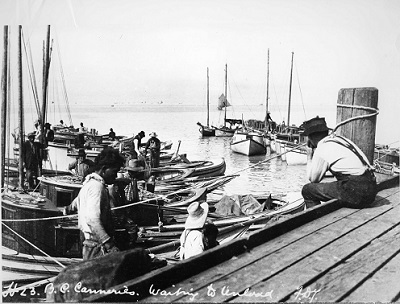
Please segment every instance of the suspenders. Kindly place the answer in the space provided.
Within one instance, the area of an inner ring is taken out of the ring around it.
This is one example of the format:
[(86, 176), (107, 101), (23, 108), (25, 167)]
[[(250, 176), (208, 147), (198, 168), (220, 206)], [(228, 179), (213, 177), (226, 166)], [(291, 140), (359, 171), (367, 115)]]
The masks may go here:
[(366, 159), (365, 155), (361, 154), (355, 146), (347, 139), (341, 136), (335, 136), (335, 137), (327, 139), (325, 142), (333, 142), (343, 146), (347, 148), (355, 154), (365, 166), (367, 166), (368, 169), (373, 169), (368, 160), (369, 159)]

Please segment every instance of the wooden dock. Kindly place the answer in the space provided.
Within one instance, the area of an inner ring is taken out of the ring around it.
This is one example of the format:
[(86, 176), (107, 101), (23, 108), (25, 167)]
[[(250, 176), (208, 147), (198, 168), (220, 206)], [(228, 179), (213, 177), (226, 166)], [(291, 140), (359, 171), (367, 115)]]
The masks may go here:
[(209, 250), (198, 256), (158, 270), (115, 287), (118, 291), (128, 287), (130, 291), (135, 291), (135, 295), (122, 294), (94, 295), (86, 299), (90, 301), (159, 302), (330, 302), (338, 301), (355, 302), (394, 302), (400, 300), (400, 192), (397, 176), (394, 187), (382, 190), (378, 194), (374, 204), (365, 209), (353, 209), (345, 207), (336, 201), (331, 201), (285, 219), (253, 233), (246, 238), (236, 240)]

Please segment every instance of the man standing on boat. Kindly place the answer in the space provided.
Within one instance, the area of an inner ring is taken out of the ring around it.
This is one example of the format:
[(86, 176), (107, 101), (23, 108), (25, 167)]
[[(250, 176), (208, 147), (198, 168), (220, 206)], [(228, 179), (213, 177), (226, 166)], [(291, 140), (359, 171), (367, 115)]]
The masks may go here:
[(79, 149), (77, 159), (68, 166), (68, 170), (75, 170), (75, 174), (84, 178), (89, 174), (90, 168), (94, 166), (94, 162), (91, 160), (86, 158), (86, 154), (84, 149)]
[(110, 128), (110, 131), (108, 135), (109, 138), (114, 141), (116, 137), (116, 135), (114, 131), (113, 132), (113, 128)]
[(160, 155), (161, 143), (159, 139), (158, 140), (157, 135), (154, 131), (149, 134), (150, 138), (146, 144), (144, 153), (145, 157), (147, 153), (147, 150), (150, 150), (150, 164), (151, 168), (155, 168), (159, 167), (160, 159)]
[(115, 252), (120, 250), (115, 246), (113, 239), (114, 231), (114, 225), (112, 217), (110, 202), (110, 198), (107, 185), (111, 185), (116, 181), (117, 173), (124, 164), (124, 158), (120, 155), (118, 150), (110, 148), (105, 148), (96, 158), (94, 168), (94, 172), (86, 176), (83, 186), (74, 202), (78, 211), (78, 223), (79, 227), (83, 233), (85, 239), (83, 243), (83, 260), (89, 260), (110, 253)]
[(23, 154), (23, 159), (24, 167), (26, 171), (26, 178), (29, 185), (30, 189), (35, 189), (36, 185), (36, 178), (38, 177), (40, 165), (42, 160), (41, 155), (41, 147), (40, 143), (35, 141), (36, 132), (32, 132), (28, 134), (28, 140), (24, 143), (22, 152)]
[[(308, 136), (308, 146), (307, 177), (311, 183), (304, 185), (302, 192), (307, 208), (320, 204), (321, 201), (328, 201), (332, 199), (337, 199), (344, 202), (349, 206), (354, 207), (363, 207), (373, 202), (375, 198), (377, 191), (376, 179), (368, 160), (366, 156), (357, 145), (345, 137), (332, 135), (328, 135), (329, 131), (324, 118), (317, 117), (303, 123), (304, 130), (304, 135)], [(320, 183), (328, 170), (338, 180), (334, 182)]]

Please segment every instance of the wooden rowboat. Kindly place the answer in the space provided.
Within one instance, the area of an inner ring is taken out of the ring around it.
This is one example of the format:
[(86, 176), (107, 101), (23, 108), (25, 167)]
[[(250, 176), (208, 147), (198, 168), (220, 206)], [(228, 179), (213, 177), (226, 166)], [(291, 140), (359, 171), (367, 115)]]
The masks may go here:
[[(303, 199), (299, 193), (289, 199), (291, 200), (284, 202), (280, 199), (273, 199), (270, 209), (264, 210), (260, 212), (249, 215), (233, 216), (226, 216), (212, 221), (218, 227), (224, 227), (235, 224), (245, 222), (251, 220), (257, 220), (258, 222), (267, 221), (271, 217), (275, 215), (290, 214), (296, 213), (300, 211), (304, 210), (305, 204)], [(164, 231), (184, 231), (184, 223), (183, 221), (180, 223), (162, 226)], [(159, 230), (159, 226), (150, 226), (144, 228), (147, 230)], [(262, 197), (255, 198), (261, 203), (269, 198), (264, 196)], [(217, 217), (219, 216), (210, 212), (210, 216), (216, 215)], [(210, 202), (211, 207), (210, 208), (212, 211), (212, 202)], [(174, 205), (176, 207), (180, 205)]]

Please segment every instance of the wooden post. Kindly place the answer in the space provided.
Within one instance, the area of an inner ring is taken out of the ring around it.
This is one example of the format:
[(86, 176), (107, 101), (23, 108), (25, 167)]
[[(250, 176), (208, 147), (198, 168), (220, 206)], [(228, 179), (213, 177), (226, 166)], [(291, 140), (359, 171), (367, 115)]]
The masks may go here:
[[(361, 109), (354, 107), (357, 106), (368, 107), (373, 109), (377, 109), (378, 101), (378, 88), (346, 88), (340, 90), (338, 96), (337, 115), (336, 124), (353, 117), (371, 114), (371, 112), (365, 109)], [(337, 133), (351, 140), (364, 152), (371, 164), (373, 163), (375, 143), (376, 121), (376, 116), (375, 116), (354, 120), (339, 127)]]
[(8, 76), (8, 27), (6, 24), (4, 27), (4, 53), (2, 71), (2, 75), (1, 86), (2, 92), (1, 115), (1, 144), (0, 142), (1, 150), (0, 148), (1, 154), (1, 166), (0, 170), (1, 170), (0, 176), (1, 190), (4, 188), (5, 174), (5, 157), (6, 153), (7, 131), (7, 100), (8, 92), (7, 94)]
[(20, 189), (24, 189), (24, 178), (23, 157), (25, 152), (23, 147), (24, 143), (24, 113), (23, 109), (24, 105), (23, 100), (23, 84), (22, 61), (22, 25), (19, 25), (18, 38), (18, 78), (19, 106), (18, 110), (19, 114), (19, 185)]

